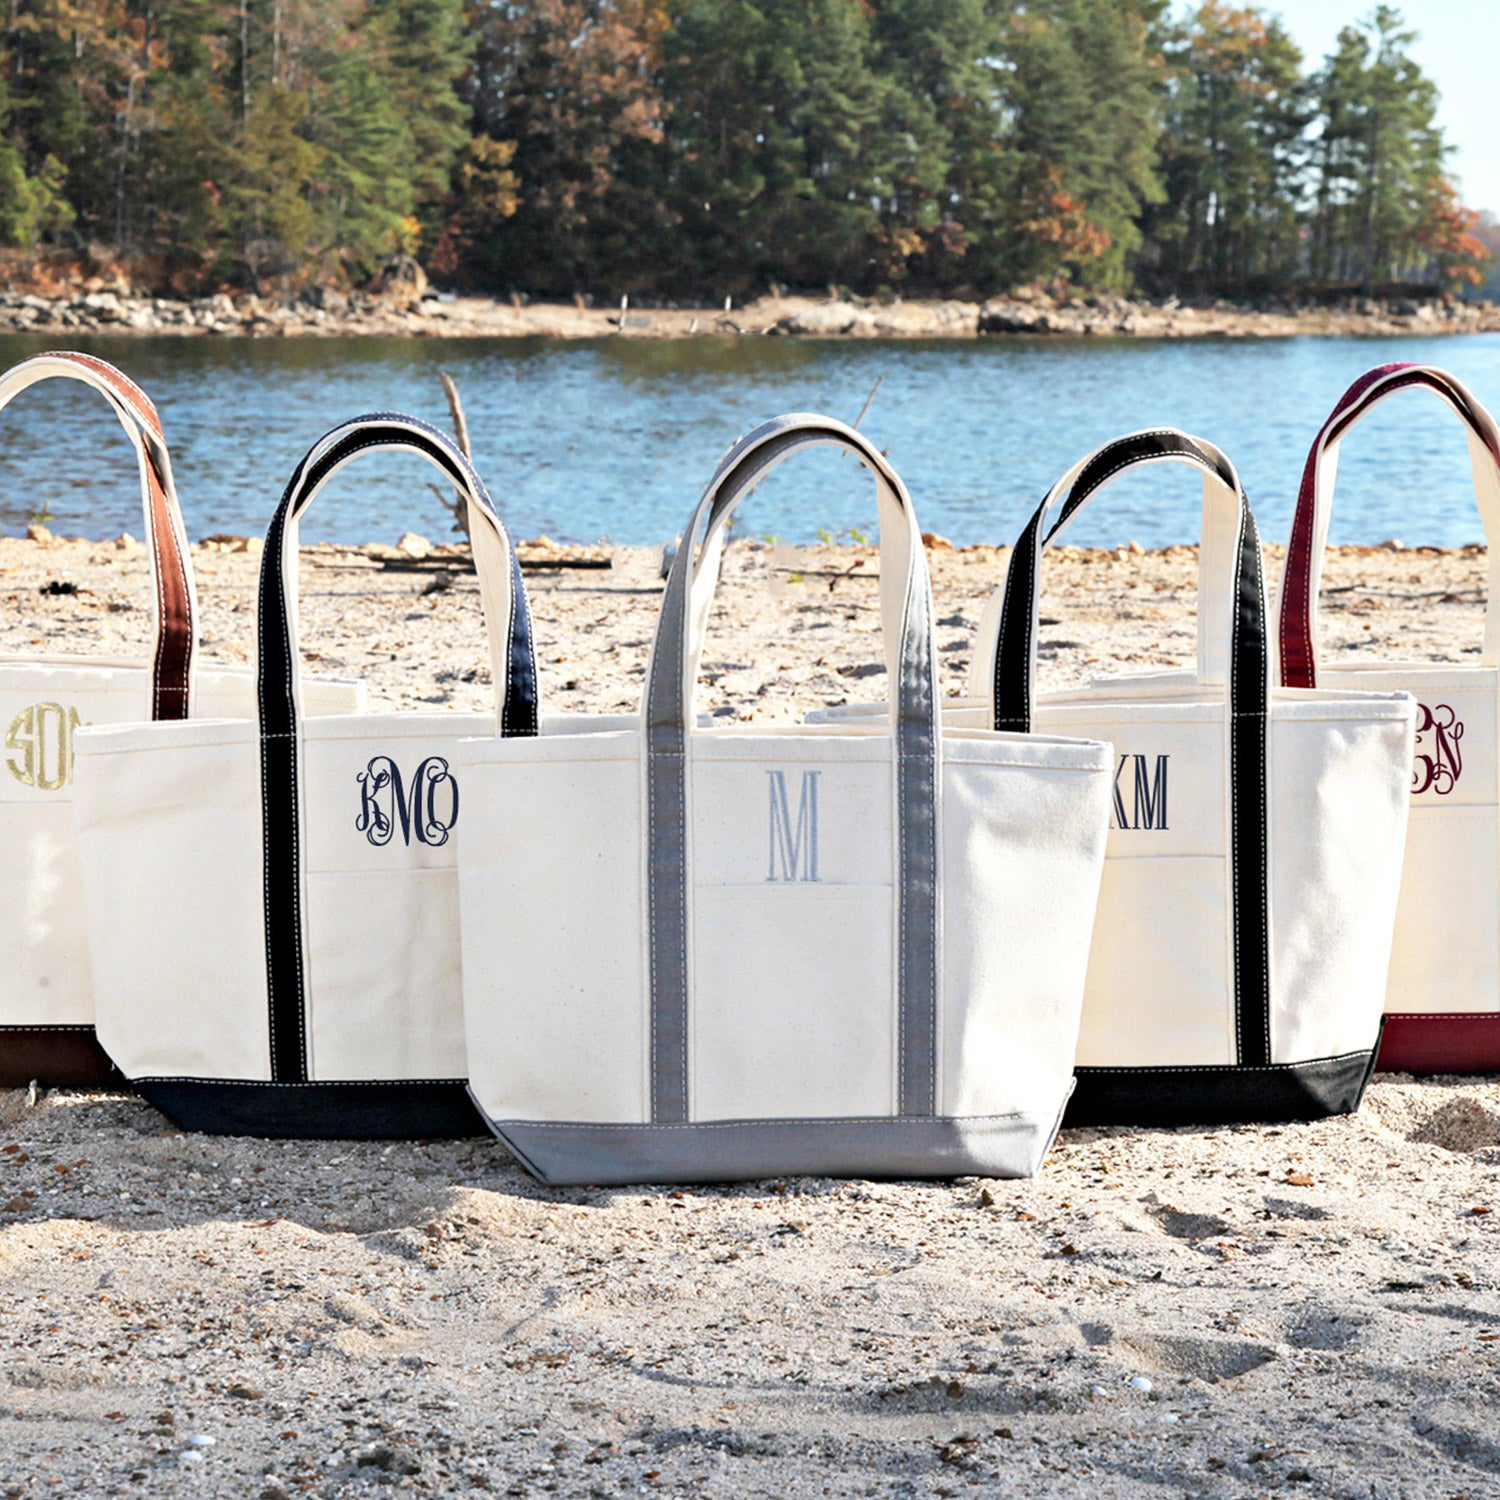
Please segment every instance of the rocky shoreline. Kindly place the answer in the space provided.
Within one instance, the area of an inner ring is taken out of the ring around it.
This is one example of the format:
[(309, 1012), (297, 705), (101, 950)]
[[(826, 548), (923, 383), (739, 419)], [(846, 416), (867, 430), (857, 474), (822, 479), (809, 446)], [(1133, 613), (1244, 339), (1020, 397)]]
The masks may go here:
[(621, 337), (656, 339), (761, 335), (813, 338), (956, 339), (1007, 335), (1150, 338), (1433, 335), (1500, 331), (1500, 306), (1448, 299), (1378, 301), (1353, 299), (1335, 306), (1192, 304), (1101, 296), (1058, 298), (1037, 291), (984, 301), (763, 297), (747, 305), (716, 308), (593, 306), (435, 293), (403, 279), (392, 291), (347, 293), (318, 287), (294, 299), (222, 293), (194, 299), (137, 295), (122, 286), (95, 285), (54, 297), (27, 291), (0, 291), (0, 333), (287, 337), (367, 336), (588, 338)]

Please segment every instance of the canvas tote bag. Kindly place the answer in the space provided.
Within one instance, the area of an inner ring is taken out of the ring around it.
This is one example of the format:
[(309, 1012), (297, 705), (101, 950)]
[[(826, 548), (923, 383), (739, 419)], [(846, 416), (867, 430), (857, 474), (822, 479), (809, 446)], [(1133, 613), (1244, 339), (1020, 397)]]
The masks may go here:
[[(1077, 1085), (1065, 1124), (1224, 1123), (1302, 1119), (1355, 1108), (1372, 1065), (1401, 856), (1401, 788), (1409, 768), (1412, 705), (1407, 697), (1346, 690), (1269, 691), (1265, 608), (1257, 530), (1232, 465), (1215, 446), (1167, 428), (1119, 439), (1072, 466), (1044, 501), (1014, 549), (1005, 585), (992, 596), (978, 627), (968, 696), (945, 710), (949, 724), (1035, 725), (1054, 733), (1090, 735), (1113, 742), (1111, 825), (1080, 1032)], [(1086, 689), (1038, 695), (1034, 685), (1041, 556), (1089, 501), (1120, 473), (1159, 461), (1189, 464), (1205, 476), (1195, 668), (1097, 679)], [(871, 711), (863, 705), (831, 711), (845, 720)]]
[(296, 612), (299, 520), (331, 477), (364, 453), (409, 451), (432, 463), (464, 497), (485, 613), (501, 734), (526, 736), (536, 730), (535, 674), (524, 591), (508, 539), (478, 476), (446, 436), (411, 417), (378, 414), (348, 422), (319, 441), (295, 472), (267, 533), (258, 598), (257, 699), (253, 718), (97, 728), (78, 733), (77, 814), (101, 1042), (145, 1097), (183, 1128), (270, 1136), (379, 1138), (468, 1134), (483, 1128), (466, 1097), (455, 858), (468, 818), (468, 795), (452, 759), (458, 736), (494, 731), (496, 716), (458, 713), (381, 713), (309, 720), (303, 712)]
[[(1346, 391), (1311, 448), (1301, 482), (1279, 598), (1281, 679), (1287, 686), (1310, 689), (1313, 685), (1409, 690), (1418, 700), (1406, 857), (1389, 974), (1381, 1068), (1426, 1073), (1500, 1071), (1500, 760), (1496, 749), (1500, 704), (1500, 460), (1500, 434), (1492, 417), (1455, 376), (1426, 364), (1393, 364), (1369, 371)], [(1341, 441), (1366, 413), (1398, 391), (1430, 391), (1456, 412), (1466, 428), (1475, 492), (1488, 547), (1488, 609), (1482, 654), (1474, 665), (1340, 658), (1336, 664), (1316, 659), (1318, 594)]]
[[(1408, 695), (1331, 689), (1293, 691), (1273, 688), (1259, 534), (1235, 469), (1215, 446), (1168, 429), (1139, 433), (1106, 445), (1071, 468), (1045, 499), (1016, 545), (1003, 589), (981, 630), (974, 671), (995, 727), (1092, 736), (1113, 742), (1111, 831), (1088, 974), (1069, 1124), (1225, 1123), (1305, 1119), (1356, 1109), (1374, 1062), (1404, 843), (1415, 704)], [(1041, 559), (1087, 504), (1121, 473), (1158, 462), (1186, 463), (1204, 473), (1204, 526), (1200, 557), (1197, 671), (1104, 679), (1087, 688), (1038, 697), (1034, 689)]]
[[(121, 1080), (96, 1042), (72, 808), (75, 733), (84, 725), (147, 719), (173, 721), (193, 714), (246, 713), (253, 701), (249, 670), (206, 666), (195, 660), (195, 596), (189, 551), (160, 420), (152, 403), (134, 382), (112, 366), (89, 355), (58, 351), (29, 358), (0, 376), (0, 409), (29, 387), (47, 379), (75, 380), (103, 395), (124, 430), (139, 469), (152, 592), (153, 645), (148, 659), (48, 654), (0, 656), (0, 714), (6, 771), (0, 774), (0, 823), (8, 856), (0, 867), (0, 1087), (118, 1085)], [(309, 683), (309, 711), (345, 712), (362, 704), (362, 688), (355, 684)]]
[[(471, 1093), (498, 1135), (537, 1177), (559, 1184), (749, 1179), (795, 1172), (871, 1176), (1033, 1173), (1047, 1151), (1067, 1095), (1088, 941), (1108, 813), (1108, 756), (1101, 744), (939, 727), (927, 561), (907, 490), (868, 440), (833, 419), (795, 414), (759, 426), (729, 450), (691, 518), (665, 587), (640, 719), (629, 726), (524, 740), (491, 738), (463, 745), (467, 830), (459, 866)], [(737, 504), (777, 462), (819, 443), (851, 451), (874, 476), (881, 513), (883, 627), (896, 695), (891, 715), (867, 726), (697, 729), (692, 700), (726, 526)]]

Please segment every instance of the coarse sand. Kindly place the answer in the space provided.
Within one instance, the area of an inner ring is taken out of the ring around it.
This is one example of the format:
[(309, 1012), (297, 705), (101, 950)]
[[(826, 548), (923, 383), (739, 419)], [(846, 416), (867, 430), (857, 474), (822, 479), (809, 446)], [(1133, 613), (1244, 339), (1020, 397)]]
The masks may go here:
[[(0, 1497), (147, 1495), (234, 1497), (420, 1495), (965, 1496), (1479, 1500), (1500, 1495), (1500, 1081), (1379, 1076), (1357, 1116), (1281, 1128), (1065, 1131), (1036, 1181), (908, 1183), (797, 1179), (688, 1190), (539, 1188), (489, 1139), (424, 1144), (272, 1142), (182, 1135), (147, 1105), (123, 1096), (0, 1092)], [(873, 550), (784, 547), (741, 538), (731, 546), (706, 658), (701, 709), (776, 721), (842, 700), (883, 697)], [(383, 705), (485, 709), (490, 691), (475, 582), (459, 556), (320, 546), (303, 552), (303, 636), (309, 671), (366, 677)], [(1043, 685), (1073, 682), (1113, 666), (1187, 665), (1194, 648), (1194, 549), (1062, 551), (1046, 574)], [(1477, 661), (1485, 559), (1478, 551), (1343, 549), (1329, 554), (1324, 649)], [(610, 570), (529, 573), (546, 705), (589, 712), (636, 708), (656, 612), (658, 557), (622, 550)], [(138, 545), (0, 540), (0, 586), (10, 595), (0, 650), (137, 649), (149, 625), (144, 558)], [(240, 542), (195, 549), (206, 656), (243, 662), (252, 647), (257, 557)], [(1003, 576), (1004, 551), (932, 552), (945, 686), (960, 687), (983, 600)]]

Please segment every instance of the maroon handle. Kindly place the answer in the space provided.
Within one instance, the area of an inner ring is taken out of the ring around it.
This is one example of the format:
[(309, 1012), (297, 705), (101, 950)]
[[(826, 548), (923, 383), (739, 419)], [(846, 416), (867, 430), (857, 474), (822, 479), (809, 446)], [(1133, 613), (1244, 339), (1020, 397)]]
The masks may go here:
[(1500, 464), (1500, 452), (1492, 427), (1481, 420), (1471, 396), (1452, 374), (1433, 366), (1405, 363), (1395, 363), (1374, 368), (1355, 380), (1341, 397), (1311, 447), (1304, 467), (1283, 574), (1279, 611), (1279, 643), (1281, 682), (1285, 687), (1316, 687), (1316, 653), (1312, 633), (1312, 582), (1315, 574), (1317, 526), (1316, 474), (1325, 448), (1341, 439), (1373, 407), (1398, 390), (1412, 388), (1427, 389), (1451, 406)]

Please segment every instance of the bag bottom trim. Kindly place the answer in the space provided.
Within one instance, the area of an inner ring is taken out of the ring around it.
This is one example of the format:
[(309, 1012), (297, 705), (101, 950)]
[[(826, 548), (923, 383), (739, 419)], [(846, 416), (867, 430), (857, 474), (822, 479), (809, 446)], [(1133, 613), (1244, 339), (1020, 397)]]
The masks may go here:
[(1450, 1013), (1437, 1014), (1409, 1013), (1388, 1013), (1378, 1064), (1380, 1070), (1423, 1074), (1500, 1073), (1500, 1012)]
[(281, 1139), (409, 1139), (466, 1137), (484, 1134), (484, 1123), (469, 1099), (464, 1080), (362, 1080), (277, 1083), (246, 1080), (157, 1077), (133, 1081), (142, 1096), (181, 1129), (196, 1132)]
[(546, 1184), (612, 1186), (659, 1183), (742, 1181), (801, 1175), (862, 1178), (940, 1178), (960, 1176), (1032, 1177), (1051, 1147), (1061, 1121), (1061, 1108), (1054, 1117), (1038, 1119), (1018, 1114), (977, 1117), (892, 1117), (720, 1120), (682, 1124), (622, 1124), (484, 1119), (526, 1170)]
[(46, 1025), (0, 1026), (0, 1088), (25, 1088), (34, 1080), (44, 1087), (120, 1091), (128, 1085), (100, 1045), (92, 1025)]
[(1374, 1067), (1376, 1048), (1295, 1063), (1263, 1066), (1224, 1065), (1110, 1068), (1080, 1066), (1076, 1071), (1077, 1087), (1063, 1120), (1064, 1128), (1111, 1125), (1156, 1126), (1253, 1124), (1309, 1121), (1356, 1110)]

